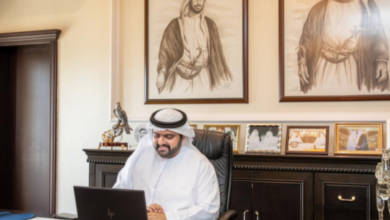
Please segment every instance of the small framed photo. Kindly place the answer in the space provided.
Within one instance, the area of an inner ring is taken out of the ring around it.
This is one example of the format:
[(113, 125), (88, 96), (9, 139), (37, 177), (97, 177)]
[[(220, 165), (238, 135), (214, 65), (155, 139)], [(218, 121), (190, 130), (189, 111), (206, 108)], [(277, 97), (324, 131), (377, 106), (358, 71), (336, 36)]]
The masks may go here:
[(130, 126), (131, 126), (133, 130), (128, 138), (129, 138), (128, 140), (130, 147), (130, 148), (135, 149), (142, 138), (146, 135), (148, 131), (146, 125), (147, 127), (147, 122), (130, 122)]
[(382, 151), (383, 143), (383, 128), (381, 123), (365, 123), (361, 124), (335, 124), (336, 140), (336, 147), (335, 154), (365, 155), (380, 155)]
[(287, 126), (286, 150), (286, 153), (290, 153), (295, 154), (293, 153), (322, 154), (328, 154), (328, 146), (329, 140), (328, 142), (329, 132), (329, 126)]
[(231, 137), (233, 148), (233, 152), (237, 153), (238, 151), (239, 142), (240, 136), (240, 124), (204, 124), (203, 127), (206, 130), (211, 130), (218, 131), (226, 133), (228, 133)]
[(281, 124), (247, 124), (246, 142), (245, 147), (245, 152), (252, 152), (273, 153), (281, 153)]

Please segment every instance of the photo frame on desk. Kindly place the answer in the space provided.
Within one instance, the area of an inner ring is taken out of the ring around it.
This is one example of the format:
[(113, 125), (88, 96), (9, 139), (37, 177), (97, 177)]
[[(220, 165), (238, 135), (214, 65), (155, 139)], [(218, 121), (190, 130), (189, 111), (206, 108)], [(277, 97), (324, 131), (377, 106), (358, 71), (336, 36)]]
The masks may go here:
[[(321, 0), (297, 0), (293, 1), (285, 0), (279, 0), (279, 27), (280, 101), (284, 102), (295, 101), (349, 101), (372, 100), (390, 100), (389, 66), (390, 20), (383, 17), (390, 13), (390, 1), (382, 0), (361, 1), (357, 0), (349, 1), (347, 7), (345, 2)], [(334, 42), (343, 42), (340, 46)], [(345, 11), (340, 13), (335, 8)]]
[(287, 126), (286, 145), (286, 154), (328, 154), (329, 138), (329, 126)]
[(335, 125), (336, 140), (336, 145), (335, 154), (358, 155), (381, 155), (383, 146), (383, 124), (381, 123), (344, 123), (340, 123)]
[(239, 124), (204, 124), (203, 127), (203, 129), (208, 130), (217, 131), (229, 134), (231, 138), (232, 142), (232, 149), (234, 153), (237, 153), (238, 151), (239, 146), (240, 142), (240, 129), (241, 125)]
[(281, 124), (247, 124), (246, 134), (245, 151), (247, 153), (281, 153), (281, 145), (282, 133)]
[(131, 133), (128, 141), (131, 149), (135, 149), (138, 145), (140, 141), (143, 137), (147, 135), (148, 131), (147, 126), (148, 121), (139, 121), (135, 122), (131, 122), (130, 125), (133, 129), (133, 130)]
[[(145, 0), (145, 104), (199, 103), (248, 103), (248, 0), (210, 0), (205, 4), (194, 7), (190, 5), (193, 1), (179, 0), (162, 1), (158, 0)], [(198, 28), (191, 28), (191, 22), (189, 14), (200, 14), (192, 19), (200, 19)]]

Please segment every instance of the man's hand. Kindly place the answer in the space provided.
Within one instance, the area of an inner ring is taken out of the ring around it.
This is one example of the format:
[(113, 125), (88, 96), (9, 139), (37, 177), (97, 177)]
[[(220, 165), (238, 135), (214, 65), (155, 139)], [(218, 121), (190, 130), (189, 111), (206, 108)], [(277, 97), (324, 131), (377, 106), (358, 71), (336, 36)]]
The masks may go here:
[(378, 82), (382, 82), (386, 80), (387, 78), (388, 80), (388, 73), (387, 62), (383, 61), (378, 61), (376, 64), (376, 79)]
[(163, 209), (160, 205), (156, 204), (152, 204), (147, 207), (148, 220), (166, 220), (166, 217)]
[(166, 220), (166, 217), (164, 213), (148, 212), (148, 220)]

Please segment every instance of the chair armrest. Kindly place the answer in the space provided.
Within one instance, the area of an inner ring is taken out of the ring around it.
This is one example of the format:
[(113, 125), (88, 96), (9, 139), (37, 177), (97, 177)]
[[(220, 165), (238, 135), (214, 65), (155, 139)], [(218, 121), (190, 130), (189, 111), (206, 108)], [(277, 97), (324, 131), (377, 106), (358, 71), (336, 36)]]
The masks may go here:
[(234, 210), (228, 210), (228, 211), (224, 213), (220, 216), (218, 220), (230, 220), (236, 217), (239, 214)]

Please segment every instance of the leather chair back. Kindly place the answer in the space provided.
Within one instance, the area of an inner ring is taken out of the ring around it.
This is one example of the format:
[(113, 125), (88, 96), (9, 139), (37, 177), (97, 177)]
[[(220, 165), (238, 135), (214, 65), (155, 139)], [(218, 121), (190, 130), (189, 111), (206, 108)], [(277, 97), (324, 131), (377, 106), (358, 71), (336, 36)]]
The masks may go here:
[(195, 137), (193, 143), (212, 163), (215, 169), (219, 184), (220, 192), (220, 213), (223, 213), (229, 210), (230, 196), (231, 183), (232, 167), (232, 144), (230, 136), (226, 134), (220, 132), (197, 129), (193, 129), (195, 130)]

